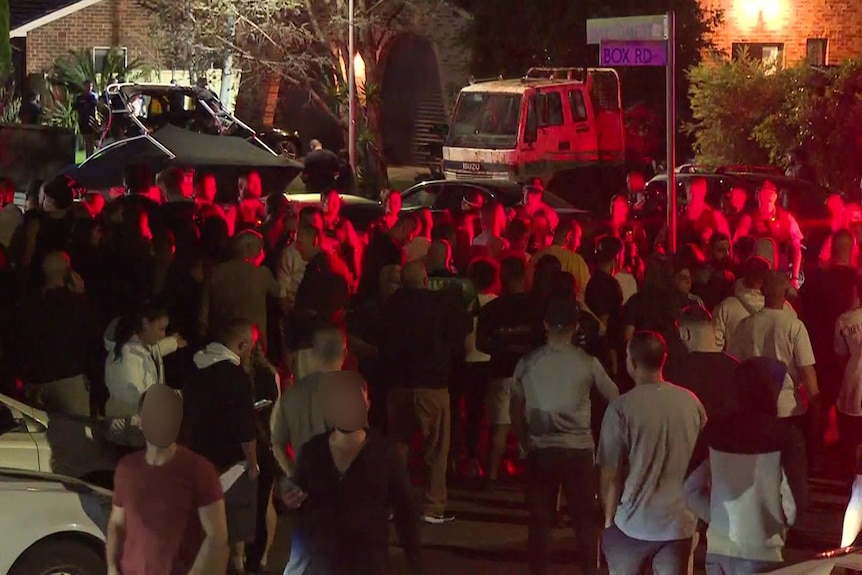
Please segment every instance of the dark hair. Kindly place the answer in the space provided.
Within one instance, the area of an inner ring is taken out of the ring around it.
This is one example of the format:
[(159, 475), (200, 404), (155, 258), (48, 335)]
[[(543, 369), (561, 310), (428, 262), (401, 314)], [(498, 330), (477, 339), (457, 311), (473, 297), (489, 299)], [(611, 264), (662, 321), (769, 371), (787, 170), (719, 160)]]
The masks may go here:
[(503, 258), (500, 264), (500, 278), (504, 286), (516, 281), (523, 280), (526, 275), (526, 265), (523, 259), (515, 256), (509, 256), (504, 258)]
[(555, 279), (558, 273), (562, 272), (562, 265), (559, 259), (553, 255), (549, 255), (542, 256), (536, 264), (533, 276), (532, 292), (539, 295), (543, 299), (550, 297), (553, 291)]
[(123, 175), (125, 185), (128, 191), (133, 194), (146, 193), (154, 184), (154, 179), (151, 171), (148, 165), (144, 164), (130, 164), (125, 166)]
[(755, 256), (748, 259), (742, 266), (741, 270), (744, 283), (750, 286), (754, 284), (762, 284), (765, 280), (766, 275), (770, 271), (771, 267), (768, 261), (762, 257)]
[(307, 221), (311, 217), (316, 214), (323, 217), (323, 212), (321, 208), (317, 206), (305, 206), (300, 210), (299, 214), (299, 218), (300, 224)]
[(571, 298), (576, 298), (577, 294), (577, 289), (575, 277), (571, 273), (560, 270), (554, 273), (551, 283), (551, 294), (553, 298), (560, 298), (564, 299)]
[(122, 349), (141, 328), (144, 320), (153, 321), (159, 318), (168, 317), (169, 313), (166, 307), (158, 303), (149, 303), (144, 305), (139, 309), (129, 314), (122, 316), (117, 323), (114, 333), (114, 359), (119, 360), (122, 355)]
[(628, 346), (628, 350), (629, 356), (633, 364), (646, 367), (647, 369), (659, 370), (663, 367), (667, 356), (667, 346), (664, 337), (657, 332), (647, 331), (640, 331), (635, 332)]
[(651, 258), (646, 267), (643, 285), (643, 290), (650, 290), (666, 291), (670, 290), (674, 273), (673, 262), (668, 256), (660, 255), (656, 255)]
[(614, 236), (605, 236), (600, 239), (596, 248), (597, 261), (601, 264), (615, 261), (624, 248), (623, 241)]
[(243, 335), (246, 330), (252, 330), (253, 332), (257, 329), (255, 325), (251, 320), (244, 318), (234, 318), (226, 320), (215, 327), (212, 333), (212, 340), (227, 346)]
[(67, 176), (60, 175), (45, 184), (44, 189), (44, 194), (53, 201), (57, 209), (67, 209), (71, 207), (75, 197), (75, 182)]
[(685, 307), (682, 311), (677, 324), (683, 325), (688, 324), (696, 324), (711, 323), (713, 318), (709, 311), (704, 306), (697, 304), (696, 304)]
[(512, 243), (516, 243), (525, 239), (530, 235), (530, 229), (526, 221), (520, 218), (514, 218), (508, 225), (506, 231), (506, 239)]
[(33, 179), (29, 184), (26, 191), (26, 198), (35, 198), (39, 196), (40, 190), (44, 182), (43, 180), (39, 179)]
[(729, 242), (731, 241), (730, 237), (726, 234), (722, 232), (713, 232), (709, 239), (708, 244), (710, 248), (714, 247), (717, 243), (725, 241)]
[(467, 273), (468, 277), (479, 291), (486, 291), (495, 287), (498, 283), (500, 272), (500, 267), (496, 260), (486, 257), (477, 257), (469, 265)]

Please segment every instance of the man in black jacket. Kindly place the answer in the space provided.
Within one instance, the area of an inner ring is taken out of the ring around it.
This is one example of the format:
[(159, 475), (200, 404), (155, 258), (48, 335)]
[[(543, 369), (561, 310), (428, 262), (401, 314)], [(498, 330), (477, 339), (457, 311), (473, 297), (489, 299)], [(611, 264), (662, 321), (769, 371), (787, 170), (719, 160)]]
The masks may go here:
[(425, 484), (423, 521), (436, 524), (450, 522), (454, 517), (445, 513), (447, 498), (446, 476), (450, 437), (451, 412), (448, 385), (456, 353), (463, 354), (465, 339), (471, 328), (471, 319), (466, 313), (462, 314), (441, 294), (428, 290), (429, 280), (423, 264), (418, 261), (405, 264), (401, 274), (401, 287), (384, 304), (381, 323), (379, 351), (384, 372), (390, 378), (387, 405), (389, 431), (396, 441), (401, 455), (406, 462), (413, 435), (418, 429), (423, 436), (425, 461), (428, 468)]
[(198, 370), (183, 388), (184, 407), (183, 422), (184, 443), (192, 450), (208, 459), (222, 476), (223, 482), (232, 476), (234, 483), (225, 489), (225, 502), (232, 563), (239, 573), (244, 569), (244, 542), (254, 539), (256, 508), (256, 483), (259, 473), (256, 446), (256, 421), (253, 384), (244, 366), (248, 364), (255, 343), (254, 326), (248, 320), (235, 320), (226, 323), (219, 329), (213, 342), (193, 357)]

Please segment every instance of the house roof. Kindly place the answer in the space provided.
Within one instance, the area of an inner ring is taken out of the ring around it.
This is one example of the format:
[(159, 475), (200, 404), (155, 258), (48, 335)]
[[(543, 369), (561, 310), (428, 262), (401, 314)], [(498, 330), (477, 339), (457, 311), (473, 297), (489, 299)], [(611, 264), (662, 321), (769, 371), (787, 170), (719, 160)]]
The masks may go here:
[(102, 0), (10, 0), (10, 37), (26, 37), (27, 33), (32, 30), (73, 13), (77, 11), (97, 3)]

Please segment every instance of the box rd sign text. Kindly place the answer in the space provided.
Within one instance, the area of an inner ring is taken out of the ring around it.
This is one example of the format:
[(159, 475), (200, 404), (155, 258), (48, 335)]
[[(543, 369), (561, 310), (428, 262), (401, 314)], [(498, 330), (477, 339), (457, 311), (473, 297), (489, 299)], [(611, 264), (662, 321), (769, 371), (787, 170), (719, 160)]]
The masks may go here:
[(602, 41), (600, 45), (600, 65), (609, 67), (628, 66), (640, 67), (645, 66), (665, 66), (667, 62), (667, 46), (665, 41)]

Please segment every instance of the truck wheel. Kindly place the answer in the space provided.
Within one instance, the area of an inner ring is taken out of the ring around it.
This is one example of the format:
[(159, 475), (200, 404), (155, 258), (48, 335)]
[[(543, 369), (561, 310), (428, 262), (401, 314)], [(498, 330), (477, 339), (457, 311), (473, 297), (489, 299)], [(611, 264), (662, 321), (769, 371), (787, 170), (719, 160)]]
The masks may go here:
[(8, 575), (104, 575), (107, 569), (105, 560), (93, 549), (85, 543), (71, 540), (48, 540), (36, 544), (29, 548), (14, 564)]

